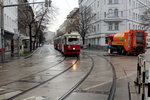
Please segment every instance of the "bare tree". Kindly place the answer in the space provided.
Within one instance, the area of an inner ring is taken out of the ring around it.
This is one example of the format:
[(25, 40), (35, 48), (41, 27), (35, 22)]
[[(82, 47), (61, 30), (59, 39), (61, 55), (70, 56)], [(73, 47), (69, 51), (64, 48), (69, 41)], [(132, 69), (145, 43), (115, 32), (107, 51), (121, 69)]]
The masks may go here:
[(80, 32), (79, 31), (79, 11), (76, 16), (70, 17), (67, 18), (66, 32), (69, 33), (73, 32), (74, 31)]
[(78, 31), (82, 39), (83, 43), (84, 46), (85, 43), (85, 36), (90, 32), (91, 26), (91, 22), (92, 20), (95, 16), (96, 15), (92, 13), (92, 9), (89, 7), (85, 6), (81, 6), (79, 10), (77, 15), (72, 17), (68, 17), (68, 23), (66, 29), (67, 32), (70, 33), (73, 31)]
[[(34, 10), (35, 14), (34, 13), (35, 17), (34, 20), (36, 23), (36, 27), (37, 25), (36, 30), (36, 34), (34, 36), (37, 43), (39, 46), (39, 44), (41, 41), (39, 40), (41, 40), (40, 36), (44, 36), (41, 34), (44, 32), (40, 32), (41, 30), (43, 31), (48, 28), (46, 26), (50, 24), (50, 22), (54, 20), (55, 18), (55, 14), (56, 16), (57, 9), (54, 7), (53, 6), (49, 8), (44, 6), (45, 5), (40, 5), (35, 8), (38, 8)], [(35, 42), (34, 44), (34, 49), (35, 47)]]
[[(56, 7), (53, 7), (53, 6), (49, 8), (44, 6), (44, 4), (40, 5), (37, 5), (37, 6), (33, 8), (30, 6), (24, 6), (24, 9), (19, 9), (20, 12), (21, 10), (21, 14), (19, 15), (23, 14), (25, 15), (19, 18), (19, 23), (20, 23), (23, 25), (19, 27), (23, 27), (22, 26), (28, 29), (29, 30), (29, 34), (28, 34), (30, 38), (30, 51), (32, 51), (32, 49), (35, 49), (35, 44), (39, 44), (39, 40), (41, 43), (41, 38), (39, 37), (41, 37), (43, 32), (40, 31), (45, 31), (43, 30), (47, 29), (47, 25), (51, 23), (50, 22), (54, 20), (55, 18), (55, 14), (56, 16), (57, 11)], [(35, 37), (35, 41), (33, 44), (32, 42), (32, 37)], [(36, 42), (38, 43), (35, 43)], [(33, 45), (33, 48), (32, 46)]]
[(144, 26), (145, 30), (149, 30), (147, 29), (150, 28), (150, 7), (149, 9), (145, 9), (147, 10), (142, 14), (144, 15), (141, 15), (142, 25)]
[[(83, 45), (85, 44), (85, 36), (90, 32), (91, 24), (92, 19), (95, 17), (95, 14), (92, 13), (92, 9), (89, 7), (85, 6), (81, 6), (79, 12), (79, 26), (77, 28), (79, 32), (79, 33), (81, 36), (82, 37)], [(78, 23), (77, 21), (76, 24)]]

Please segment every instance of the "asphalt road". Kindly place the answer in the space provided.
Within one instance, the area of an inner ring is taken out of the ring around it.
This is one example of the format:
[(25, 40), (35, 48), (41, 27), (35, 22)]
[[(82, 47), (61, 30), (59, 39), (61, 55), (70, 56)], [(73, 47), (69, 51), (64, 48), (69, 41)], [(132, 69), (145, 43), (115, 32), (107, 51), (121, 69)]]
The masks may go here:
[[(65, 99), (68, 100), (108, 100), (108, 96), (110, 95), (110, 91), (112, 86), (114, 73), (113, 74), (112, 64), (114, 68), (116, 75), (116, 84), (114, 96), (114, 100), (129, 100), (129, 83), (135, 81), (136, 77), (137, 56), (132, 56), (108, 55), (107, 52), (104, 52), (96, 50), (82, 50), (81, 54), (79, 58), (75, 57), (65, 57), (59, 52), (54, 49), (52, 45), (45, 45), (39, 49), (31, 58), (25, 59), (21, 59), (17, 60), (7, 63), (2, 64), (0, 70), (0, 100), (4, 99), (9, 100), (10, 97), (14, 100), (21, 100), (29, 98), (37, 98), (35, 97), (41, 98), (40, 100), (59, 100), (70, 91), (71, 91)], [(138, 100), (136, 98), (132, 100)], [(148, 50), (147, 54), (150, 51)]]

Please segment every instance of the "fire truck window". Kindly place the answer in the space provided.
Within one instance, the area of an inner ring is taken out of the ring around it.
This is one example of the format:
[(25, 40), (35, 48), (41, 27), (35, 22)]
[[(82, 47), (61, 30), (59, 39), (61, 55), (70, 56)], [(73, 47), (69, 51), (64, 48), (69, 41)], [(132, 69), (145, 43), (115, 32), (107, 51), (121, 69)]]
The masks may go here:
[(137, 42), (136, 40), (137, 44), (143, 44), (143, 33), (141, 32), (137, 32), (136, 34), (136, 38)]
[(108, 44), (108, 40), (109, 40), (113, 41), (113, 37), (107, 37), (106, 36), (105, 43)]

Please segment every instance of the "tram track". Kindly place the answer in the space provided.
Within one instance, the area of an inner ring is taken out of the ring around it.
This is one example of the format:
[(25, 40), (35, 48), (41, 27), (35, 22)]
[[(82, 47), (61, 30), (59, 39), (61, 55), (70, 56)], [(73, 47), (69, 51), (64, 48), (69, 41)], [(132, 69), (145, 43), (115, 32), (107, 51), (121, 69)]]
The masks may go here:
[(22, 79), (32, 76), (45, 71), (58, 65), (65, 61), (66, 57), (65, 56), (62, 60), (52, 66), (37, 72), (31, 74), (26, 76), (13, 81), (3, 84), (0, 85), (0, 87), (8, 85), (19, 81)]
[[(37, 72), (35, 72), (31, 74), (18, 79), (13, 81), (1, 84), (0, 83), (0, 87), (8, 85), (19, 81), (20, 80), (31, 76), (45, 71), (58, 65), (64, 61), (65, 61), (66, 57), (60, 56), (62, 57), (60, 57), (57, 59), (58, 61), (59, 62), (49, 67), (44, 69)], [(38, 53), (41, 54), (42, 48), (39, 48), (35, 50), (31, 55), (30, 57), (30, 55), (25, 57), (24, 58), (24, 59), (28, 59), (33, 56), (36, 52), (40, 52)], [(54, 51), (58, 53), (60, 52), (56, 51)], [(50, 49), (49, 50), (50, 52)], [(63, 59), (62, 60), (62, 58), (63, 58)]]
[(91, 59), (92, 63), (91, 68), (90, 69), (84, 77), (79, 81), (67, 92), (58, 99), (59, 100), (63, 100), (67, 98), (72, 92), (74, 92), (75, 89), (81, 85), (84, 81), (90, 74), (92, 71), (94, 67), (94, 61), (92, 57), (88, 55), (87, 56)]
[[(105, 56), (107, 56), (103, 54), (101, 55), (97, 55), (97, 53), (91, 53), (89, 54), (94, 54), (95, 56), (95, 54), (100, 57), (106, 60), (110, 65), (112, 69), (113, 77), (112, 84), (110, 90), (110, 92), (108, 96), (107, 100), (114, 100), (115, 95), (116, 91), (116, 87), (117, 77), (115, 69), (115, 66), (111, 63), (113, 62), (109, 61)], [(119, 56), (119, 55), (116, 57), (121, 57), (123, 56)], [(84, 52), (87, 53), (89, 52)], [(64, 99), (59, 99), (62, 100)]]
[[(77, 58), (75, 62), (64, 70), (50, 78), (40, 83), (39, 83), (36, 85), (23, 91), (21, 91), (21, 93), (15, 95), (9, 98), (5, 99), (6, 100), (13, 100), (19, 96), (20, 96), (38, 87), (52, 80), (61, 75), (70, 69), (78, 62), (79, 58)], [(18, 82), (20, 81), (16, 81), (12, 83)], [(7, 86), (6, 84), (5, 86)], [(59, 64), (60, 64), (60, 63), (59, 62)], [(57, 63), (57, 65), (58, 65), (58, 64)], [(53, 67), (54, 67), (54, 66), (53, 65)], [(50, 69), (50, 68), (49, 67), (49, 69)], [(46, 70), (46, 69), (45, 68), (45, 70)], [(47, 68), (47, 70), (48, 70), (48, 69)], [(10, 82), (10, 84), (11, 84), (11, 83)], [(18, 90), (19, 90), (19, 89), (18, 88)]]
[[(67, 92), (57, 100), (64, 100), (71, 95), (71, 92), (72, 94), (75, 90), (76, 92), (76, 90), (85, 80), (90, 74), (92, 71), (94, 67), (94, 61), (93, 57), (92, 57), (88, 55), (89, 57), (92, 61), (92, 65), (88, 73), (78, 82)], [(110, 65), (112, 67), (113, 77), (112, 83), (108, 97), (108, 99), (106, 100), (114, 100), (116, 88), (116, 81), (117, 77), (116, 79), (116, 73), (114, 65), (104, 56), (102, 55), (97, 55), (97, 56), (102, 58), (106, 60)], [(93, 93), (97, 93), (97, 91), (92, 91), (92, 93), (95, 92)]]
[(108, 99), (106, 100), (114, 100), (116, 89), (116, 82), (117, 78), (115, 68), (111, 61), (110, 61), (105, 57), (102, 55), (98, 55), (98, 56), (103, 58), (104, 59), (111, 65), (113, 74), (113, 79), (112, 84), (110, 90), (110, 94), (109, 92)]

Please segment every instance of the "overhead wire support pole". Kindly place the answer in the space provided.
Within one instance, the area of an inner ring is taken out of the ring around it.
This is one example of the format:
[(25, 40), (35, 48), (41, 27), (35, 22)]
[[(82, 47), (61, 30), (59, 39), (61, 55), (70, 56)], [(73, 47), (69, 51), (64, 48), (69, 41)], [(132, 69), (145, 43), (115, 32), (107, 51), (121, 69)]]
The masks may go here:
[(3, 14), (4, 10), (3, 11), (4, 8), (2, 4), (1, 6), (1, 48), (2, 46), (1, 55), (1, 61), (3, 62), (5, 58), (4, 51), (4, 14), (3, 16), (4, 12)]
[(22, 3), (18, 4), (6, 5), (2, 6), (4, 7), (8, 7), (19, 6), (23, 6), (33, 4), (42, 4), (46, 2), (34, 2), (32, 3)]

